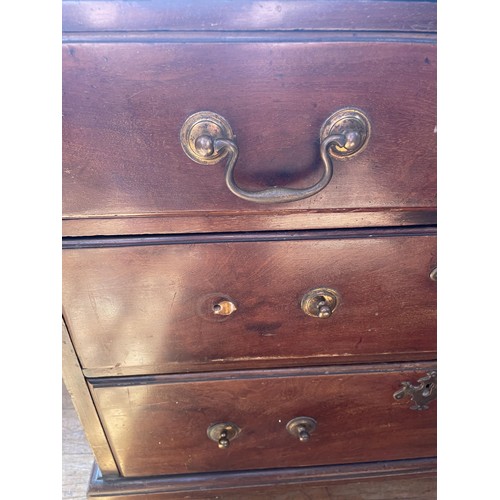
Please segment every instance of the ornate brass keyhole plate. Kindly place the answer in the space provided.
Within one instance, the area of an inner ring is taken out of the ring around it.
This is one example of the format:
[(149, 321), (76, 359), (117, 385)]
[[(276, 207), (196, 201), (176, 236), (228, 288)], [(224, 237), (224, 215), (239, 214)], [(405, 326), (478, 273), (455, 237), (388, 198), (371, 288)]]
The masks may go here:
[(408, 381), (401, 382), (402, 388), (397, 391), (393, 394), (394, 399), (400, 400), (406, 397), (410, 397), (413, 403), (410, 409), (415, 410), (425, 410), (429, 408), (429, 403), (433, 401), (437, 398), (437, 371), (433, 371), (418, 380), (419, 385), (414, 385)]

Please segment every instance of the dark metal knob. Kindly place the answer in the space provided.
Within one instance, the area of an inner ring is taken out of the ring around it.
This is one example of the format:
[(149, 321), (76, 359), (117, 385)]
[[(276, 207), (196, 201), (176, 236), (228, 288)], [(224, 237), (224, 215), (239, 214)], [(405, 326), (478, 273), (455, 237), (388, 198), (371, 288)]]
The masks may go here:
[(225, 430), (220, 433), (220, 437), (218, 441), (218, 447), (221, 448), (225, 448), (229, 447), (230, 443), (229, 438), (228, 440), (228, 435), (226, 430)]
[(336, 291), (328, 288), (317, 288), (306, 293), (302, 299), (301, 304), (301, 308), (307, 315), (320, 318), (321, 319), (325, 319), (330, 317), (338, 304), (338, 295)]
[(217, 442), (219, 448), (222, 449), (228, 448), (230, 445), (230, 441), (235, 439), (242, 430), (234, 423), (226, 422), (228, 423), (220, 423), (214, 424), (208, 427), (207, 432), (207, 436), (213, 441)]
[(325, 300), (320, 300), (318, 304), (318, 317), (321, 318), (326, 318), (330, 317), (332, 313), (332, 309), (328, 302)]
[(302, 442), (308, 441), (310, 437), (310, 435), (305, 426), (301, 425), (300, 424), (297, 428), (297, 432), (299, 440)]
[(309, 441), (311, 433), (315, 430), (317, 423), (313, 418), (309, 417), (297, 417), (288, 422), (286, 426), (287, 431), (292, 435), (298, 438), (300, 442), (305, 442)]

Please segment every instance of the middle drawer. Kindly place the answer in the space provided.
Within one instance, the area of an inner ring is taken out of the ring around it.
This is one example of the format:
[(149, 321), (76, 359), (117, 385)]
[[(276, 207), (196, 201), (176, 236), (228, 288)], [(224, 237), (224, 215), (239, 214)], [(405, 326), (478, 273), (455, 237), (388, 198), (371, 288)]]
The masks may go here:
[[(436, 347), (436, 284), (430, 276), (436, 264), (436, 241), (434, 229), (408, 229), (400, 231), (346, 231), (248, 235), (215, 236), (208, 240), (172, 237), (81, 241), (63, 250), (63, 297), (64, 317), (86, 376), (127, 375), (372, 361), (397, 361), (434, 359)], [(321, 289), (332, 291), (332, 301)]]

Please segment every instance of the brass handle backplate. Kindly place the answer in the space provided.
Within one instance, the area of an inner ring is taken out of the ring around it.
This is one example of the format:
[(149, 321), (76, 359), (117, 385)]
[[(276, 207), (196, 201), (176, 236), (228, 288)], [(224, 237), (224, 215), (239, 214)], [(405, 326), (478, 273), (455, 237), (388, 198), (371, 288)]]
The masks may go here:
[(214, 424), (208, 427), (207, 432), (207, 436), (213, 441), (217, 442), (219, 448), (222, 449), (228, 448), (230, 446), (230, 442), (236, 438), (242, 430), (235, 424), (230, 422), (220, 423)]
[(296, 201), (315, 195), (327, 186), (333, 176), (333, 166), (331, 158), (343, 159), (359, 153), (366, 147), (371, 131), (370, 123), (364, 113), (358, 109), (346, 108), (334, 113), (324, 122), (320, 130), (320, 153), (324, 167), (323, 174), (319, 181), (307, 188), (300, 189), (281, 187), (274, 187), (259, 191), (248, 191), (237, 185), (234, 176), (234, 170), (239, 153), (231, 127), (225, 118), (213, 112), (207, 111), (198, 112), (188, 117), (181, 129), (180, 136), (181, 145), (187, 156), (199, 164), (214, 164), (227, 156), (225, 175), (226, 185), (231, 192), (242, 199), (258, 203), (282, 203)]
[(287, 431), (292, 435), (298, 438), (300, 442), (305, 442), (309, 441), (311, 433), (316, 429), (317, 423), (313, 418), (309, 417), (297, 417), (288, 422), (286, 426)]
[(316, 288), (306, 293), (303, 297), (301, 303), (301, 308), (307, 315), (323, 319), (329, 318), (337, 307), (339, 302), (339, 298), (338, 294), (335, 290), (328, 288)]
[(416, 410), (425, 410), (429, 408), (428, 404), (437, 398), (437, 371), (432, 371), (418, 380), (419, 385), (414, 385), (408, 381), (401, 382), (402, 387), (393, 394), (394, 399), (399, 400), (409, 396), (414, 404), (409, 409)]

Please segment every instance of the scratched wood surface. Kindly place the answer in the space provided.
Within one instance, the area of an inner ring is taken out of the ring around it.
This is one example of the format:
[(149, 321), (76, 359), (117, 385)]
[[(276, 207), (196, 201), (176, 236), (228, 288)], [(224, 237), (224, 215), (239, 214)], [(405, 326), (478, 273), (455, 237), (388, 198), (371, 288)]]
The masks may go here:
[[(331, 0), (275, 2), (244, 0), (196, 3), (159, 0), (136, 2), (69, 0), (63, 2), (63, 234), (68, 236), (230, 232), (436, 224), (436, 45), (435, 2)], [(245, 433), (228, 450), (235, 467), (265, 466), (278, 458), (290, 463), (328, 459), (331, 450), (320, 443), (320, 453), (296, 458), (277, 437), (270, 441), (277, 454), (269, 453), (268, 433), (274, 411), (310, 410), (331, 420), (326, 433), (338, 453), (348, 461), (392, 457), (400, 445), (411, 456), (435, 454), (435, 412), (403, 412), (403, 402), (382, 403), (383, 380), (397, 387), (396, 374), (350, 374), (338, 365), (335, 386), (319, 382), (333, 377), (310, 368), (289, 368), (281, 379), (275, 372), (227, 372), (216, 380), (209, 370), (288, 366), (336, 361), (338, 352), (358, 363), (435, 358), (435, 284), (426, 279), (435, 262), (435, 245), (419, 244), (373, 252), (368, 247), (351, 261), (323, 252), (321, 243), (307, 243), (299, 258), (292, 257), (300, 242), (283, 244), (281, 252), (271, 251), (279, 242), (253, 243), (242, 253), (229, 243), (230, 256), (193, 243), (169, 247), (85, 249), (66, 251), (64, 309), (75, 345), (84, 362), (84, 375), (143, 374), (147, 377), (93, 379), (93, 391), (125, 471), (130, 474), (190, 468), (202, 441), (203, 468), (217, 467), (225, 460), (207, 439), (205, 418), (233, 409), (250, 436), (251, 452), (242, 446)], [(225, 115), (234, 129), (241, 152), (235, 179), (248, 190), (274, 186), (305, 187), (319, 178), (318, 131), (322, 122), (333, 110), (354, 105), (367, 111), (374, 130), (366, 151), (351, 160), (335, 162), (333, 181), (320, 195), (291, 205), (260, 207), (232, 196), (224, 186), (222, 164), (205, 168), (190, 161), (179, 146), (179, 130), (187, 115), (205, 108)], [(142, 477), (136, 495), (118, 481), (99, 499), (162, 500), (169, 498), (273, 499), (424, 500), (435, 499), (435, 480), (423, 473), (411, 478), (357, 482), (307, 488), (307, 484), (264, 490), (255, 494), (200, 491), (169, 495), (151, 493), (160, 482)], [(311, 272), (314, 283), (330, 278), (343, 287), (340, 314), (356, 304), (358, 334), (344, 316), (343, 335), (334, 340), (316, 327), (278, 330), (277, 323), (292, 324), (294, 312), (287, 299), (290, 289), (298, 302)], [(63, 407), (63, 499), (84, 500), (92, 457), (72, 407)], [(239, 311), (224, 322), (211, 322), (206, 308), (212, 301), (197, 302), (200, 294), (237, 294)], [(164, 460), (163, 445), (170, 440), (179, 452), (172, 463)], [(398, 375), (418, 376), (429, 363), (412, 369), (402, 366)], [(360, 377), (377, 377), (377, 395), (367, 389)], [(361, 316), (380, 307), (376, 326)], [(217, 491), (220, 474), (213, 473), (207, 489)], [(95, 420), (84, 419), (91, 433), (102, 430)], [(343, 432), (340, 443), (335, 440), (334, 427), (338, 422)], [(264, 379), (268, 393), (255, 385)], [(185, 282), (193, 289), (180, 294)], [(337, 421), (339, 406), (346, 414)], [(360, 392), (352, 391), (351, 376)], [(351, 401), (358, 410), (345, 410)], [(380, 334), (385, 320), (387, 335)]]
[[(354, 480), (350, 483), (340, 483), (328, 486), (315, 486), (306, 483), (302, 484), (298, 483), (281, 487), (252, 488), (251, 492), (247, 488), (229, 492), (219, 489), (215, 490), (193, 491), (177, 493), (154, 493), (144, 488), (144, 492), (132, 494), (128, 492), (123, 494), (117, 492), (92, 496), (97, 500), (264, 500), (387, 500), (436, 500), (436, 477), (416, 477), (400, 479), (402, 478), (395, 478), (368, 480)], [(154, 490), (155, 485), (151, 484)]]
[[(427, 223), (436, 205), (436, 45), (430, 41), (351, 41), (300, 43), (91, 43), (69, 42), (63, 45), (63, 205), (64, 235), (135, 232), (247, 231), (246, 216), (251, 217), (254, 229), (269, 230), (279, 222), (290, 229), (324, 227), (325, 221), (318, 221), (314, 214), (337, 214), (329, 223), (350, 226), (360, 223), (359, 211), (364, 212), (365, 225), (374, 225), (369, 216), (381, 217), (375, 210), (406, 210), (398, 222)], [(210, 166), (197, 165), (184, 154), (178, 137), (182, 125), (190, 114), (207, 109), (220, 114), (230, 121), (241, 153), (234, 173), (238, 184), (251, 191), (273, 186), (308, 187), (320, 179), (322, 168), (319, 153), (319, 128), (332, 112), (347, 106), (361, 108), (372, 122), (372, 136), (365, 150), (349, 160), (335, 161), (333, 179), (321, 193), (302, 201), (264, 206), (237, 198), (225, 187), (223, 163)], [(228, 71), (219, 71), (222, 60)]]
[(102, 500), (252, 500), (260, 499), (287, 500), (409, 500), (431, 500), (436, 498), (436, 459), (419, 459), (357, 465), (299, 468), (283, 470), (268, 470), (257, 474), (251, 471), (221, 474), (207, 473), (202, 475), (149, 477), (140, 479), (120, 479), (107, 483), (94, 476), (89, 491), (91, 498)]
[[(80, 361), (87, 375), (122, 375), (245, 368), (372, 361), (435, 359), (436, 341), (436, 283), (428, 277), (436, 262), (436, 238), (431, 227), (420, 235), (405, 236), (396, 232), (390, 237), (354, 237), (305, 241), (228, 242), (172, 245), (162, 244), (109, 248), (88, 248), (63, 251), (63, 303), (65, 319)], [(321, 319), (305, 315), (300, 304), (305, 293), (317, 287), (330, 287), (339, 293), (339, 305), (330, 318)], [(238, 309), (229, 316), (217, 316), (212, 308), (223, 299), (233, 301)]]
[[(407, 500), (434, 500), (436, 496), (436, 478), (423, 476), (400, 479), (396, 477), (387, 479), (361, 480), (346, 484), (344, 483), (327, 486), (308, 486), (304, 483), (262, 490), (255, 488), (250, 492), (241, 491), (234, 493), (218, 491), (213, 494), (209, 491), (178, 494), (153, 494), (127, 495), (125, 500), (161, 500), (165, 498), (172, 500), (178, 498), (207, 500), (212, 498), (222, 500), (254, 500), (271, 497), (275, 500), (340, 500)], [(87, 500), (87, 492), (93, 459), (93, 455), (85, 437), (84, 432), (65, 386), (62, 384), (62, 487), (62, 500)], [(104, 495), (97, 497), (103, 500), (107, 498), (121, 500), (116, 491), (111, 498)], [(144, 481), (144, 489), (147, 490), (148, 481)]]
[(128, 2), (80, 0), (76, 1), (63, 1), (63, 31), (69, 33), (122, 31), (165, 30), (227, 31), (238, 30), (250, 31), (273, 30), (377, 30), (381, 31), (434, 32), (436, 28), (436, 2), (422, 1), (390, 1), (368, 2), (361, 0), (289, 0), (285, 1), (239, 0), (212, 0), (208, 2), (201, 2), (194, 0), (175, 2), (163, 0), (149, 0), (145, 2)]
[[(404, 500), (434, 500), (436, 496), (436, 477), (425, 477), (396, 478), (357, 481), (347, 484), (343, 483), (327, 486), (309, 486), (298, 484), (262, 490), (254, 488), (251, 493), (242, 491), (231, 493), (218, 491), (213, 494), (207, 491), (199, 493), (194, 492), (181, 494), (157, 495), (146, 494), (125, 496), (127, 500), (156, 500), (181, 498), (204, 499), (217, 498), (221, 500), (253, 500), (271, 497), (275, 500), (339, 500)], [(85, 434), (64, 384), (62, 384), (62, 500), (87, 500), (87, 492), (93, 459), (93, 455), (85, 438)], [(117, 491), (109, 498), (121, 500)], [(144, 481), (143, 488), (147, 490), (148, 481)], [(98, 497), (105, 500), (106, 494)]]
[[(121, 473), (126, 477), (203, 472), (243, 470), (396, 460), (436, 456), (436, 403), (432, 403), (427, 411), (413, 411), (409, 399), (396, 400), (392, 397), (404, 381), (415, 382), (436, 365), (430, 363), (398, 365), (357, 365), (351, 368), (320, 367), (246, 372), (221, 372), (212, 374), (100, 379), (90, 380), (93, 397)], [(207, 428), (213, 424), (231, 422), (240, 427), (241, 433), (227, 449), (221, 449), (207, 437)], [(317, 427), (307, 442), (301, 442), (287, 432), (286, 425), (291, 419), (305, 416), (317, 420)]]

